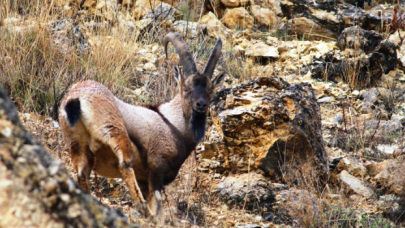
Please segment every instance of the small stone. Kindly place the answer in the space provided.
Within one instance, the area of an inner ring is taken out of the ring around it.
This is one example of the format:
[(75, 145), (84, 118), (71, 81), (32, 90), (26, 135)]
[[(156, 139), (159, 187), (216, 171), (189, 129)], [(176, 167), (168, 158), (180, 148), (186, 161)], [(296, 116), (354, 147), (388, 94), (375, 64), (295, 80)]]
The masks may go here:
[(365, 92), (361, 94), (361, 98), (366, 102), (373, 104), (377, 101), (379, 96), (380, 96), (380, 92), (375, 88), (371, 88), (370, 90), (366, 91)]
[(59, 169), (60, 169), (61, 163), (59, 160), (54, 160), (50, 165), (48, 169), (49, 170), (49, 174), (52, 176), (58, 173)]
[(60, 194), (60, 199), (66, 203), (70, 201), (70, 195), (68, 194)]
[(373, 188), (370, 184), (355, 177), (351, 175), (345, 170), (343, 170), (338, 176), (341, 181), (350, 189), (354, 191), (356, 193), (367, 198), (376, 198), (377, 196)]
[(12, 134), (12, 123), (10, 121), (6, 120), (0, 120), (0, 135), (6, 138), (10, 137)]
[(363, 165), (363, 164), (360, 160), (360, 159), (353, 157), (346, 157), (341, 159), (336, 167), (337, 170), (340, 171), (345, 170), (352, 175), (356, 177), (363, 178), (367, 176), (368, 175), (367, 170)]
[(225, 6), (230, 7), (246, 6), (249, 2), (249, 0), (221, 0), (221, 1)]
[(263, 217), (259, 215), (257, 215), (254, 217), (254, 221), (256, 222), (260, 222), (263, 221)]
[(268, 46), (268, 45), (262, 42), (260, 42), (246, 48), (245, 53), (246, 56), (259, 57), (269, 57), (278, 58), (279, 56), (279, 52), (277, 47)]
[(333, 97), (324, 97), (320, 99), (318, 99), (318, 103), (329, 103), (335, 101), (335, 98)]
[(56, 191), (58, 187), (58, 185), (56, 181), (52, 179), (48, 182), (47, 182), (44, 188), (48, 195), (49, 194), (54, 194)]
[(181, 34), (184, 34), (185, 36), (186, 37), (192, 39), (196, 38), (199, 32), (201, 32), (206, 29), (207, 25), (203, 24), (200, 24), (196, 22), (184, 21), (180, 20), (173, 23), (173, 28)]
[(399, 147), (395, 145), (379, 145), (378, 144), (377, 149), (379, 152), (384, 153), (390, 155), (394, 155), (392, 154), (396, 151), (395, 150), (399, 149)]

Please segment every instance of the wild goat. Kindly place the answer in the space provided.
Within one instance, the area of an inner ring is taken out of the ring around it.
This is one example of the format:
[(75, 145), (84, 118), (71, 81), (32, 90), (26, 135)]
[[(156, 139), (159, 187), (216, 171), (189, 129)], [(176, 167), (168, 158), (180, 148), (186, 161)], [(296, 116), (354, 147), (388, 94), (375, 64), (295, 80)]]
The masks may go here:
[(134, 200), (144, 206), (147, 198), (148, 213), (154, 216), (163, 215), (161, 208), (161, 191), (163, 186), (168, 184), (174, 180), (182, 164), (204, 136), (207, 110), (215, 86), (221, 82), (223, 74), (211, 81), (215, 67), (221, 54), (222, 42), (219, 37), (202, 74), (198, 72), (187, 44), (178, 33), (170, 33), (165, 36), (164, 45), (167, 59), (167, 46), (170, 41), (175, 48), (183, 68), (184, 75), (177, 71), (176, 78), (178, 82), (179, 92), (171, 101), (152, 108), (130, 105), (118, 99), (105, 86), (93, 81), (86, 81), (74, 84), (64, 98), (60, 107), (59, 120), (63, 133), (70, 148), (71, 160), (76, 171), (79, 185), (89, 191), (89, 176), (93, 167), (98, 175), (115, 178), (123, 178)]

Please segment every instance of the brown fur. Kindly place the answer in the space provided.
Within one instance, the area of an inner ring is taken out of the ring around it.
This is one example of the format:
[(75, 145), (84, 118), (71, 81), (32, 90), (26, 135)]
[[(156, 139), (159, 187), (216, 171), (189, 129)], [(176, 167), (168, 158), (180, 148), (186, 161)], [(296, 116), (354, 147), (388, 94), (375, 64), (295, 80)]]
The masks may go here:
[[(88, 179), (93, 165), (98, 174), (107, 177), (119, 177), (123, 179), (135, 201), (143, 206), (147, 198), (149, 213), (153, 216), (163, 215), (161, 208), (161, 191), (163, 186), (174, 180), (181, 166), (185, 160), (194, 149), (204, 132), (205, 117), (215, 84), (219, 84), (220, 79), (211, 82), (211, 75), (204, 75), (197, 73), (186, 78), (178, 73), (179, 94), (171, 101), (158, 106), (153, 110), (144, 107), (127, 104), (119, 100), (105, 87), (95, 81), (86, 81), (73, 85), (61, 103), (59, 119), (63, 133), (70, 147), (72, 163), (78, 174), (79, 185), (88, 191), (90, 190)], [(73, 113), (78, 114), (78, 118), (67, 118)], [(216, 51), (216, 55), (220, 54), (220, 41)], [(67, 108), (72, 101), (78, 102), (68, 108)], [(165, 222), (162, 218), (160, 222)]]

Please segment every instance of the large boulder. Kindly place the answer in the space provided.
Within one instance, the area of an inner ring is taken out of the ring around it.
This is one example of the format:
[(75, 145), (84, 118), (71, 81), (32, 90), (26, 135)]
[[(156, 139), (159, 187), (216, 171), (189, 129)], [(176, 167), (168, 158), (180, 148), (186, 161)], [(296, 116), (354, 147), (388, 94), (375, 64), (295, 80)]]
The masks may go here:
[(82, 191), (70, 176), (61, 162), (53, 158), (36, 139), (26, 132), (21, 123), (11, 101), (7, 96), (2, 87), (0, 87), (0, 206), (0, 227), (130, 227), (126, 218), (121, 211), (114, 210), (102, 205), (90, 195)]
[(263, 173), (277, 179), (280, 173), (280, 166), (287, 162), (303, 162), (309, 160), (313, 161), (318, 165), (325, 168), (327, 160), (322, 138), (320, 112), (314, 93), (309, 84), (290, 84), (279, 78), (271, 76), (258, 79), (243, 85), (221, 90), (213, 99), (213, 105), (210, 111), (212, 117), (211, 121), (212, 125), (208, 128), (209, 137), (204, 144), (204, 148), (199, 153), (200, 159), (213, 159), (219, 161), (216, 170), (227, 170), (234, 173), (243, 173), (249, 170)]

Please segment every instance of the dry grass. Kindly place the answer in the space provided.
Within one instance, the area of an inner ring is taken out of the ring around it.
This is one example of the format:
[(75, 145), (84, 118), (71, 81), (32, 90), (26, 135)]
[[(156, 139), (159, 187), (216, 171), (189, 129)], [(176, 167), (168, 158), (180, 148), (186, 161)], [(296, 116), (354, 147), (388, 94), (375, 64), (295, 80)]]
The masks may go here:
[[(146, 62), (145, 56), (136, 51), (161, 42), (163, 35), (167, 32), (165, 27), (160, 24), (153, 25), (153, 29), (144, 31), (141, 35), (109, 26), (104, 24), (91, 29), (78, 31), (76, 21), (62, 17), (56, 12), (50, 12), (49, 8), (43, 7), (47, 1), (6, 1), (5, 5), (0, 6), (0, 18), (6, 18), (0, 32), (0, 82), (8, 91), (20, 112), (29, 114), (21, 114), (21, 119), (28, 131), (32, 132), (49, 150), (57, 158), (61, 159), (74, 178), (76, 177), (65, 142), (60, 130), (49, 116), (56, 119), (59, 102), (71, 84), (89, 79), (98, 81), (105, 85), (118, 97), (130, 103), (159, 103), (171, 99), (177, 91), (172, 69), (172, 64), (177, 61), (173, 48), (170, 48), (170, 61), (165, 61), (161, 45), (156, 55), (155, 70), (148, 72), (140, 71), (138, 66)], [(211, 182), (215, 180), (214, 173), (205, 174), (197, 173), (196, 157), (192, 155), (184, 164), (175, 182), (165, 188), (164, 201), (167, 223), (175, 227), (206, 226), (214, 224), (221, 226), (232, 224), (233, 220), (223, 219), (229, 217), (235, 220), (248, 221), (252, 216), (242, 210), (232, 211), (225, 206), (219, 208), (220, 202), (212, 195)], [(139, 218), (138, 214), (132, 207), (132, 200), (121, 179), (96, 178), (91, 174), (92, 194), (104, 204), (123, 210), (131, 221), (142, 226), (148, 226), (150, 221)], [(189, 40), (190, 48), (195, 57), (198, 68), (203, 68), (216, 41), (201, 34), (196, 40)], [(248, 80), (252, 72), (243, 70), (241, 58), (227, 50), (217, 70), (231, 72), (233, 76)], [(142, 93), (135, 93), (134, 89), (142, 89)], [(64, 27), (59, 32), (58, 27)], [(236, 63), (230, 67), (223, 67)]]
[[(387, 220), (381, 212), (364, 212), (373, 204), (360, 196), (352, 195), (348, 195), (345, 187), (338, 184), (332, 184), (325, 173), (315, 168), (311, 161), (297, 167), (285, 165), (283, 176), (284, 181), (299, 193), (295, 194), (293, 189), (287, 198), (289, 199), (282, 205), (286, 214), (295, 219), (291, 223), (301, 227), (392, 227), (393, 223)], [(403, 212), (402, 207), (392, 212), (392, 215), (397, 215), (401, 212)]]
[[(0, 76), (1, 83), (8, 89), (10, 95), (17, 105), (18, 109), (23, 112), (33, 111), (45, 115), (57, 116), (53, 113), (58, 106), (61, 98), (72, 83), (79, 81), (90, 79), (98, 81), (110, 88), (117, 96), (124, 97), (126, 91), (121, 88), (132, 85), (133, 78), (138, 74), (135, 67), (139, 59), (127, 50), (130, 48), (123, 45), (103, 46), (96, 46), (88, 49), (74, 40), (67, 40), (67, 44), (63, 50), (54, 40), (55, 34), (51, 32), (52, 26), (46, 26), (40, 21), (21, 21), (21, 31), (14, 31), (18, 28), (2, 29), (0, 40)], [(135, 46), (134, 43), (127, 46)]]
[[(43, 116), (56, 117), (60, 100), (72, 83), (89, 79), (98, 81), (105, 85), (118, 97), (130, 103), (159, 103), (171, 99), (177, 90), (173, 77), (172, 64), (176, 59), (172, 47), (170, 61), (165, 61), (162, 46), (159, 47), (155, 64), (156, 69), (150, 72), (141, 71), (137, 68), (146, 61), (143, 55), (136, 51), (160, 42), (167, 29), (163, 23), (156, 22), (151, 28), (140, 33), (136, 33), (120, 29), (113, 29), (108, 24), (87, 30), (85, 36), (68, 36), (61, 44), (57, 33), (52, 30), (58, 23), (65, 23), (75, 28), (75, 21), (69, 21), (47, 6), (47, 0), (37, 1), (24, 0), (20, 1), (7, 0), (0, 7), (0, 18), (16, 18), (14, 22), (6, 19), (5, 26), (0, 27), (0, 83), (8, 89), (10, 95), (21, 113), (34, 112), (30, 116), (22, 116), (25, 127), (43, 142), (55, 157), (61, 159), (71, 173), (75, 177), (69, 154), (59, 128), (53, 126), (52, 120)], [(329, 186), (325, 181), (321, 182), (319, 170), (313, 169), (311, 164), (304, 164), (299, 167), (284, 167), (283, 179), (287, 186), (305, 191), (301, 198), (288, 200), (277, 213), (286, 213), (286, 217), (293, 218), (291, 225), (305, 227), (347, 227), (354, 226), (371, 227), (381, 225), (378, 214), (373, 218), (356, 210), (356, 206), (363, 201), (333, 196), (345, 195), (339, 186)], [(234, 226), (238, 223), (254, 221), (254, 216), (248, 211), (229, 208), (217, 199), (212, 188), (217, 180), (214, 172), (204, 173), (198, 172), (195, 155), (193, 153), (185, 162), (176, 180), (166, 188), (163, 194), (167, 223), (176, 227), (207, 226), (227, 227)], [(93, 195), (106, 205), (123, 210), (132, 222), (148, 227), (148, 221), (140, 219), (137, 213), (132, 207), (132, 200), (121, 180), (98, 178), (97, 184), (92, 174)], [(230, 47), (225, 47), (217, 69), (226, 72), (231, 81), (242, 83), (263, 75), (262, 68), (234, 53)], [(199, 69), (203, 67), (216, 41), (201, 34), (196, 40), (188, 40)], [(193, 5), (194, 11), (189, 12), (182, 1), (180, 8), (184, 19), (197, 20), (202, 14), (191, 14), (200, 10), (196, 0)], [(346, 76), (349, 82), (359, 83), (359, 79), (355, 78), (357, 67), (347, 68)], [(353, 141), (358, 142), (364, 138), (361, 130), (354, 129)], [(401, 210), (390, 213), (401, 220)], [(141, 88), (143, 92), (139, 94), (133, 91)]]
[[(17, 105), (18, 109), (23, 112), (29, 112), (33, 111), (42, 115), (56, 116), (55, 110), (57, 109), (60, 100), (70, 85), (76, 82), (89, 79), (98, 81), (107, 86), (118, 97), (130, 103), (138, 102), (143, 103), (158, 103), (170, 100), (176, 92), (176, 87), (173, 78), (172, 66), (164, 60), (163, 50), (160, 46), (157, 56), (156, 70), (149, 72), (143, 72), (136, 68), (147, 61), (137, 50), (156, 42), (160, 43), (162, 37), (167, 33), (166, 29), (158, 24), (154, 25), (152, 30), (146, 31), (141, 35), (129, 32), (124, 29), (113, 29), (109, 26), (103, 26), (79, 32), (75, 21), (66, 19), (58, 20), (58, 15), (51, 15), (46, 11), (37, 9), (37, 5), (33, 4), (28, 1), (20, 4), (13, 1), (7, 6), (3, 6), (0, 11), (0, 18), (6, 18), (5, 26), (1, 27), (0, 46), (0, 81)], [(199, 61), (206, 62), (216, 41), (200, 35), (199, 39), (190, 41), (190, 47), (200, 68)], [(132, 89), (143, 87), (145, 93), (141, 96), (135, 96)], [(23, 15), (19, 14), (17, 5), (29, 10)], [(57, 27), (63, 27), (66, 31), (58, 32)]]

